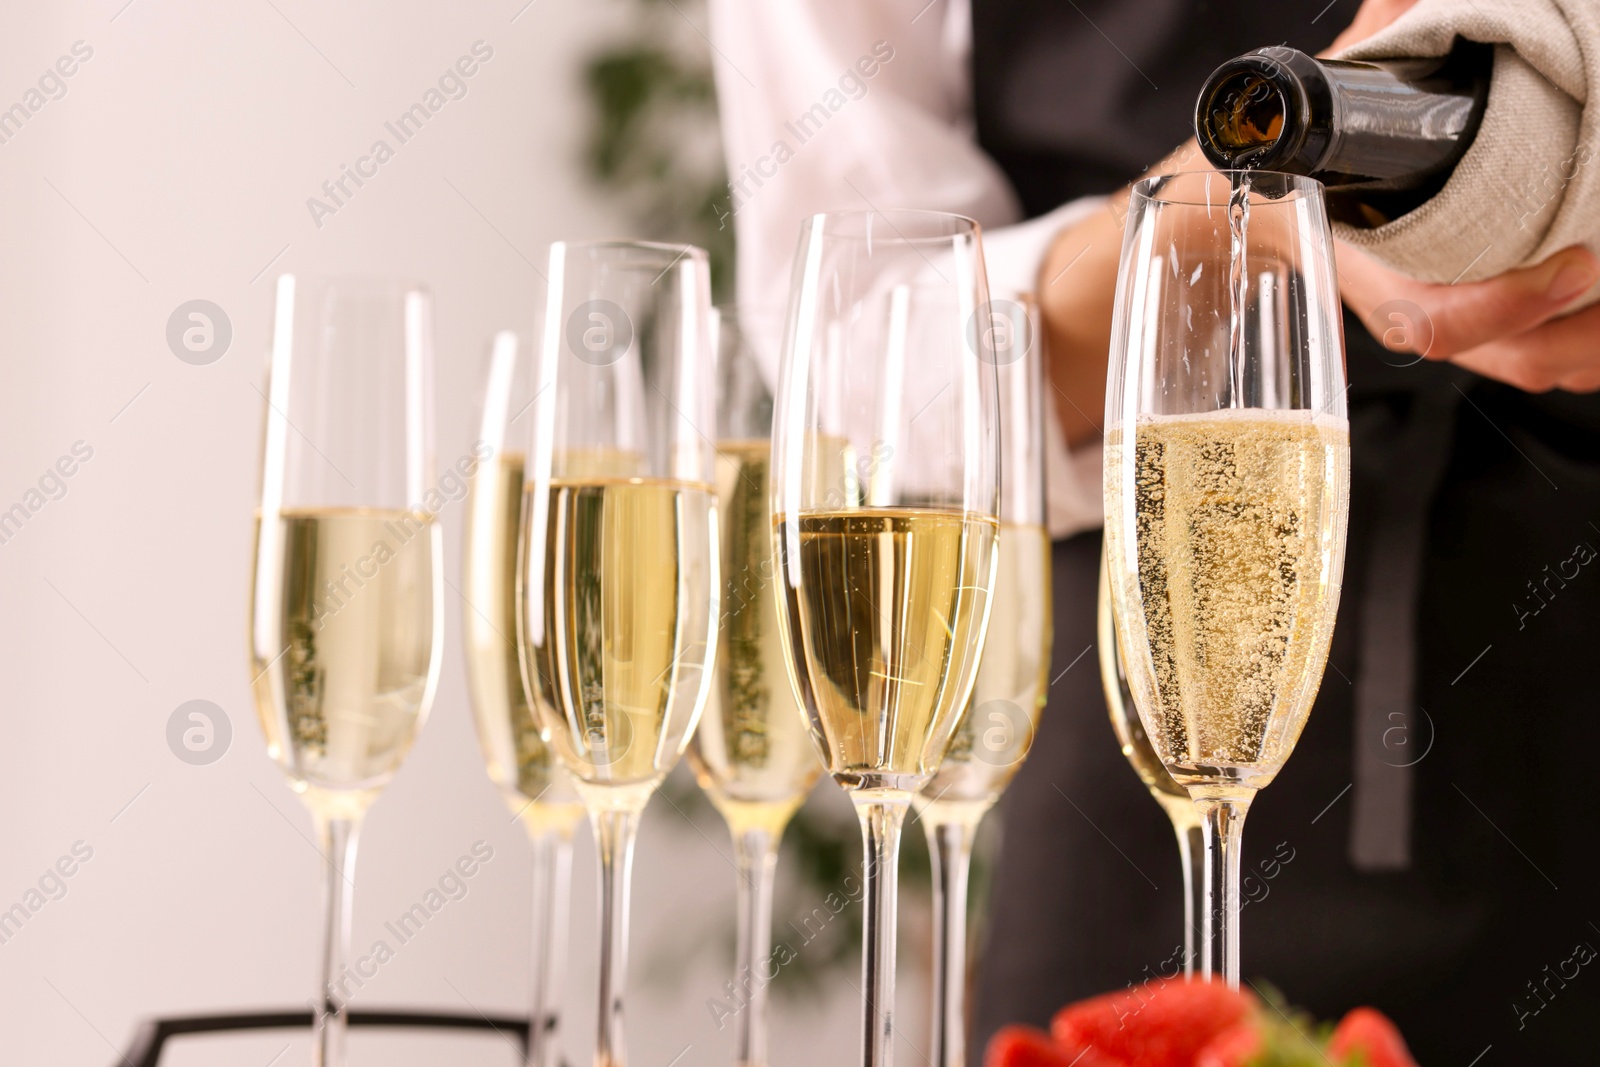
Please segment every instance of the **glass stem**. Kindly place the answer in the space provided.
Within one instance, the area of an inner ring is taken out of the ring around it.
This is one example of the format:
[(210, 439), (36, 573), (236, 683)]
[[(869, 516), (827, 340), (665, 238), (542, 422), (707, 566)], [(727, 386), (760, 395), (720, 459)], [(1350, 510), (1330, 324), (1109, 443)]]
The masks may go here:
[(863, 1028), (862, 1061), (865, 1067), (890, 1067), (893, 1060), (898, 856), (908, 797), (901, 793), (900, 799), (886, 799), (879, 792), (863, 796), (859, 793), (851, 795), (862, 827), (865, 854), (863, 952)]
[(313, 1067), (344, 1067), (348, 1018), (348, 999), (353, 992), (346, 984), (353, 893), (352, 877), (359, 827), (358, 819), (332, 818), (314, 815), (325, 863), (323, 884), (325, 908), (325, 923), (319, 987), (313, 1006)]
[(764, 828), (746, 828), (734, 833), (735, 855), (739, 876), (737, 937), (733, 999), (736, 1005), (743, 1002), (735, 1017), (735, 1063), (741, 1067), (755, 1067), (768, 1063), (766, 1006), (767, 1002), (766, 986), (772, 977), (764, 972), (771, 952), (771, 913), (775, 871), (778, 857), (775, 836)]
[(621, 1067), (626, 1061), (623, 1004), (626, 981), (629, 892), (633, 852), (641, 815), (639, 810), (600, 809), (591, 813), (600, 865), (601, 901), (599, 1003), (595, 1067)]
[(1198, 909), (1206, 894), (1205, 827), (1198, 818), (1182, 819), (1174, 818), (1173, 823), (1179, 849), (1184, 882), (1184, 977), (1194, 977), (1198, 962), (1197, 946), (1199, 923)]
[(976, 829), (975, 822), (962, 818), (940, 820), (931, 809), (923, 813), (931, 860), (933, 891), (933, 976), (932, 1067), (963, 1067), (965, 1060), (965, 1014), (968, 882)]
[(1203, 896), (1206, 918), (1201, 954), (1201, 972), (1206, 977), (1221, 976), (1231, 988), (1238, 988), (1240, 980), (1239, 916), (1240, 912), (1240, 856), (1243, 824), (1253, 797), (1252, 791), (1217, 793), (1197, 788), (1192, 792), (1201, 817), (1205, 856), (1204, 868), (1205, 890)]
[(572, 838), (569, 830), (559, 829), (532, 836), (534, 867), (532, 913), (533, 934), (527, 1067), (555, 1067), (559, 1062), (560, 993), (564, 978), (572, 856)]

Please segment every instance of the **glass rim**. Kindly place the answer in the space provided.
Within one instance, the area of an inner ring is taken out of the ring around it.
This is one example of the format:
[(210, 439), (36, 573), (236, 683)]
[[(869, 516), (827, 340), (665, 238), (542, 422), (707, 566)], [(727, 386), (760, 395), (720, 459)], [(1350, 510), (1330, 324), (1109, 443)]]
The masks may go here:
[(787, 326), (787, 308), (782, 306), (766, 307), (747, 305), (730, 302), (725, 304), (714, 304), (711, 309), (720, 329), (736, 335), (745, 336), (753, 333), (776, 332), (779, 341)]
[(366, 295), (403, 295), (417, 294), (431, 298), (432, 294), (428, 284), (419, 280), (402, 276), (357, 272), (345, 274), (302, 271), (285, 271), (276, 276), (275, 283), (280, 284), (286, 279), (292, 280), (298, 290), (305, 286), (338, 290), (343, 289), (355, 294)]
[(1177, 206), (1211, 208), (1226, 206), (1229, 198), (1227, 194), (1216, 200), (1202, 199), (1185, 196), (1159, 196), (1161, 186), (1181, 179), (1220, 178), (1228, 179), (1227, 188), (1231, 194), (1233, 177), (1246, 175), (1253, 179), (1267, 178), (1286, 187), (1285, 195), (1269, 200), (1252, 200), (1252, 206), (1274, 206), (1293, 203), (1306, 198), (1323, 199), (1325, 187), (1318, 179), (1287, 172), (1262, 169), (1237, 169), (1185, 170), (1150, 176), (1133, 184), (1130, 199)]
[(658, 242), (621, 238), (587, 240), (556, 240), (549, 243), (549, 249), (553, 251), (558, 247), (570, 252), (576, 251), (589, 252), (633, 252), (656, 253), (671, 256), (674, 263), (679, 257), (709, 262), (709, 254), (704, 248), (688, 243)]
[(712, 304), (713, 309), (724, 317), (746, 317), (758, 320), (773, 318), (781, 319), (785, 317), (787, 310), (783, 304), (764, 305), (730, 301)]
[[(864, 208), (826, 211), (812, 214), (801, 225), (807, 231), (820, 222), (823, 236), (839, 239), (878, 240), (908, 245), (929, 244), (942, 244), (959, 237), (977, 237), (981, 235), (981, 223), (969, 216), (932, 209), (910, 208), (895, 208), (887, 209)], [(836, 229), (834, 224), (866, 221), (875, 218), (883, 218), (894, 232), (889, 238), (866, 232), (864, 226), (860, 232)], [(906, 222), (910, 228), (934, 222), (944, 225), (944, 232), (932, 233), (924, 232), (916, 236), (907, 236), (895, 220)]]

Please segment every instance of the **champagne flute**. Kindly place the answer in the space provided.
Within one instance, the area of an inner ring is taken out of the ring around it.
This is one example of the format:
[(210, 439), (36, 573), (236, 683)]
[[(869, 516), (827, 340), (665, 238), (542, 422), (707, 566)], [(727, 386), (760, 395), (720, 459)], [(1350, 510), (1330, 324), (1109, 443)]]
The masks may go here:
[(504, 331), (493, 337), (479, 435), (473, 451), (480, 461), (470, 480), (464, 574), (466, 608), (463, 613), (467, 674), (477, 732), (491, 780), (528, 834), (533, 853), (532, 956), (527, 1064), (531, 1067), (555, 1067), (559, 1060), (559, 995), (564, 973), (573, 834), (585, 812), (569, 777), (542, 736), (527, 695), (519, 663), (516, 598), (517, 551), (524, 486), (525, 457), (512, 424), (532, 401), (531, 362), (515, 333)]
[(739, 877), (735, 980), (747, 1000), (735, 1018), (735, 1062), (743, 1066), (767, 1063), (766, 1009), (773, 883), (782, 833), (822, 771), (788, 674), (781, 640), (773, 559), (769, 482), (773, 399), (757, 357), (758, 346), (778, 342), (782, 324), (760, 315), (723, 307), (712, 312), (718, 363), (716, 487), (721, 529), (721, 620), (712, 699), (695, 732), (687, 753), (698, 782), (725, 819), (733, 839)]
[(993, 590), (998, 528), (998, 393), (980, 230), (970, 219), (935, 212), (865, 211), (815, 215), (803, 225), (794, 278), (773, 436), (773, 508), (786, 654), (823, 764), (855, 803), (865, 845), (863, 961), (863, 1064), (884, 1067), (892, 1062), (897, 871), (902, 826), (911, 797), (938, 768), (971, 693)]
[(978, 824), (1016, 774), (1030, 747), (1046, 697), (1052, 632), (1050, 540), (1045, 528), (1043, 441), (1043, 381), (1036, 306), (1026, 294), (992, 304), (992, 342), (999, 380), (999, 439), (1004, 473), (1000, 495), (999, 551), (989, 627), (972, 692), (938, 770), (912, 799), (928, 841), (933, 881), (933, 996), (931, 1061), (938, 1067), (958, 1067), (965, 1062), (965, 1014), (968, 877)]
[(1172, 778), (1156, 753), (1141, 722), (1129, 686), (1120, 649), (1111, 600), (1109, 570), (1103, 554), (1099, 581), (1097, 611), (1097, 639), (1102, 683), (1110, 719), (1122, 753), (1171, 822), (1177, 839), (1184, 882), (1184, 974), (1192, 977), (1196, 962), (1196, 906), (1205, 894), (1204, 841), (1203, 821), (1187, 790)]
[(592, 822), (600, 860), (601, 918), (597, 1067), (617, 1067), (625, 1062), (623, 1007), (627, 953), (628, 896), (634, 840), (645, 804), (683, 753), (709, 692), (717, 622), (719, 555), (712, 444), (715, 355), (708, 340), (709, 274), (705, 252), (693, 247), (628, 242), (554, 243), (550, 250), (541, 342), (536, 350), (524, 486), (519, 592), (524, 673), (542, 733), (568, 771)]
[(1349, 456), (1340, 311), (1330, 235), (1319, 182), (1282, 174), (1209, 172), (1152, 177), (1133, 187), (1119, 273), (1107, 398), (1105, 468), (1106, 544), (1111, 599), (1131, 692), (1151, 744), (1173, 779), (1186, 788), (1204, 818), (1206, 889), (1201, 971), (1239, 984), (1239, 848), (1243, 822), (1254, 797), (1281, 770), (1306, 721), (1324, 669), (1337, 607), (1348, 509)]
[(326, 918), (320, 984), (313, 1005), (315, 1066), (343, 1065), (350, 977), (346, 969), (354, 856), (359, 826), (368, 807), (397, 771), (432, 703), (442, 652), (441, 543), (438, 523), (427, 505), (433, 482), (431, 321), (428, 295), (404, 284), (343, 279), (318, 283), (286, 274), (278, 279), (266, 406), (260, 502), (255, 541), (250, 636), (255, 703), (271, 754), (312, 812), (325, 860)]

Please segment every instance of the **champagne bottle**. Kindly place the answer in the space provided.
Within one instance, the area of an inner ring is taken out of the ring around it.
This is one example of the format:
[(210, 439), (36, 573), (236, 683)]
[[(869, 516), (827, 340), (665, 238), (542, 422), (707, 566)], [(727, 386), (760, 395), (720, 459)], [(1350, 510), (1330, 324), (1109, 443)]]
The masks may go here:
[(1438, 193), (1475, 138), (1486, 104), (1493, 58), (1493, 46), (1460, 40), (1446, 57), (1359, 62), (1319, 59), (1280, 45), (1254, 51), (1223, 63), (1206, 81), (1196, 105), (1195, 130), (1203, 155), (1219, 168), (1272, 170), (1314, 177), (1327, 185), (1327, 206), (1332, 219), (1362, 228), (1373, 228), (1411, 211)]

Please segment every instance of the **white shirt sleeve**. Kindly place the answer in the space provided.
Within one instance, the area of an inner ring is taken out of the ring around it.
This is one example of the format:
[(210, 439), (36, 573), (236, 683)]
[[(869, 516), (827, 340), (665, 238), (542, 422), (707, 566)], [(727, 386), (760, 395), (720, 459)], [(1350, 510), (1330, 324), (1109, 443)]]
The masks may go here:
[[(1045, 377), (1045, 386), (1052, 394), (1045, 397), (1045, 461), (1047, 492), (1046, 526), (1053, 540), (1065, 538), (1103, 525), (1102, 445), (1099, 439), (1073, 450), (1068, 448), (1058, 417), (1054, 385)], [(1036, 291), (1039, 287), (1038, 271), (1057, 235), (1102, 207), (1104, 197), (1084, 197), (1067, 203), (1049, 213), (1016, 225), (985, 232), (984, 248), (991, 292), (997, 297)]]
[[(1055, 234), (1094, 208), (1098, 200), (1082, 199), (1019, 226), (1020, 210), (1007, 178), (972, 136), (969, 80), (970, 11), (963, 0), (809, 0), (710, 0), (711, 39), (731, 197), (730, 218), (737, 238), (737, 302), (756, 312), (784, 307), (801, 221), (828, 210), (912, 208), (943, 210), (973, 217), (982, 225), (991, 290), (996, 296), (1033, 290), (1039, 266)], [(1101, 524), (1100, 446), (1068, 452), (1051, 402), (1046, 404), (1049, 532), (1059, 538)]]

